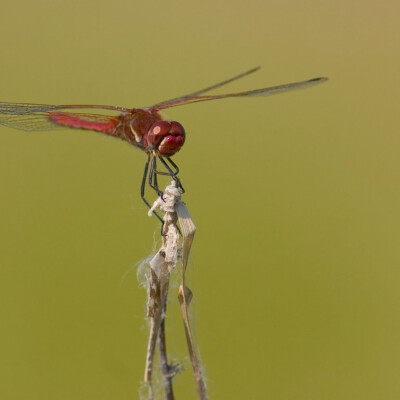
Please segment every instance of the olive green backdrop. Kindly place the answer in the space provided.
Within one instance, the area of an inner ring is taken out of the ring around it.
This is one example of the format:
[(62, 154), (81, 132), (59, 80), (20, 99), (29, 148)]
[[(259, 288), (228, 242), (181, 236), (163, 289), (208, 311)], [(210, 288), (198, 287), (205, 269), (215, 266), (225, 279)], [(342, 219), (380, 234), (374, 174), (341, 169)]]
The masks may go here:
[[(191, 92), (261, 64), (259, 72), (227, 87), (227, 91), (244, 90), (328, 75), (330, 81), (314, 88), (268, 98), (232, 99), (168, 109), (165, 115), (185, 125), (188, 142), (174, 159), (180, 166), (186, 201), (198, 228), (189, 270), (191, 287), (195, 294), (194, 313), (196, 333), (212, 399), (287, 400), (400, 399), (399, 288), (400, 191), (399, 48), (399, 3), (394, 1), (177, 1), (5, 1), (1, 6), (0, 101), (60, 104), (88, 103), (140, 107)], [(139, 194), (145, 155), (125, 143), (95, 133), (67, 130), (39, 133), (20, 132), (0, 126), (0, 340), (0, 400), (39, 400), (137, 399), (144, 368), (147, 327), (145, 320), (145, 291), (138, 286), (135, 264), (151, 253), (160, 228), (157, 220), (148, 216)], [(176, 284), (171, 290), (168, 324), (169, 353), (173, 359), (185, 361), (186, 370), (175, 381), (176, 400), (196, 398), (175, 294)]]

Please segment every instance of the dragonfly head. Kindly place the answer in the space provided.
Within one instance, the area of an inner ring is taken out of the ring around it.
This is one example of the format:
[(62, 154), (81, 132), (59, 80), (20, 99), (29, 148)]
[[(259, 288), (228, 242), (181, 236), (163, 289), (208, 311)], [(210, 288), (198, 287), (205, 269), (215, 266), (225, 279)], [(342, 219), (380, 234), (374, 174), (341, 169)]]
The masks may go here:
[(180, 150), (183, 145), (185, 141), (185, 131), (182, 125), (175, 121), (165, 121), (159, 120), (151, 126), (147, 135), (147, 141), (148, 145), (152, 150), (156, 150), (162, 156), (168, 157), (173, 155)]

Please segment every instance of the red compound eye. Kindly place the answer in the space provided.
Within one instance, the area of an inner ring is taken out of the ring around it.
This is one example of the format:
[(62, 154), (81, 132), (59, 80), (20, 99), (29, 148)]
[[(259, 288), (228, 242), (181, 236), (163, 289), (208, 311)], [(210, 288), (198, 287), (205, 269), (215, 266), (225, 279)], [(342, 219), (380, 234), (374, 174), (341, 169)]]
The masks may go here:
[(171, 121), (171, 129), (170, 133), (173, 135), (179, 135), (185, 137), (185, 131), (182, 125), (179, 123), (175, 121)]
[(156, 121), (151, 127), (148, 133), (147, 138), (147, 142), (150, 149), (158, 150), (159, 154), (163, 156), (171, 156), (181, 149), (184, 143), (185, 139), (185, 131), (182, 125), (175, 121)]

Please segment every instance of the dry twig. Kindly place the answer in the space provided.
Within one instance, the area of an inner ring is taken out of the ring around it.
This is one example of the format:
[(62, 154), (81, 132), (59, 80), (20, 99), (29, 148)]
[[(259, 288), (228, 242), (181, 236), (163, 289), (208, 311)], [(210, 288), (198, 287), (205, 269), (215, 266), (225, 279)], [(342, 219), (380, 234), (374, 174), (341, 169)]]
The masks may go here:
[(183, 368), (179, 365), (170, 365), (167, 361), (165, 331), (165, 320), (168, 289), (170, 274), (177, 264), (178, 260), (180, 235), (177, 226), (178, 220), (180, 225), (183, 238), (182, 251), (182, 280), (179, 290), (178, 297), (184, 324), (191, 362), (195, 378), (197, 391), (199, 400), (208, 400), (206, 388), (190, 327), (188, 308), (192, 297), (192, 293), (185, 283), (185, 275), (191, 246), (196, 228), (192, 221), (186, 205), (180, 200), (180, 193), (173, 181), (165, 190), (162, 198), (157, 199), (150, 211), (149, 216), (156, 209), (160, 209), (164, 214), (164, 222), (161, 248), (147, 265), (147, 279), (148, 287), (147, 314), (150, 319), (150, 330), (147, 351), (144, 379), (149, 388), (149, 400), (153, 398), (152, 389), (152, 379), (153, 363), (156, 345), (158, 338), (161, 371), (167, 400), (173, 400), (172, 378)]

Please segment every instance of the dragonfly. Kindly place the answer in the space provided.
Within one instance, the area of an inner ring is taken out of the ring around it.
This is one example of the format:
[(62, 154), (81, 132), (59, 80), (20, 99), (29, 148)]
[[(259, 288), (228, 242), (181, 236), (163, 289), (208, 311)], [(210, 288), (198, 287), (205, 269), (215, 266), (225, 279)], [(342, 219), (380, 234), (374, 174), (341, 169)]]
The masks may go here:
[[(173, 98), (144, 108), (131, 108), (103, 105), (54, 105), (0, 102), (0, 125), (27, 131), (36, 131), (53, 130), (57, 128), (65, 128), (80, 129), (98, 132), (121, 139), (145, 152), (147, 156), (140, 190), (141, 198), (150, 209), (150, 204), (145, 197), (146, 182), (162, 198), (162, 192), (158, 186), (157, 175), (168, 175), (172, 177), (180, 191), (184, 194), (184, 189), (178, 177), (179, 169), (171, 157), (181, 149), (185, 142), (186, 136), (185, 129), (179, 122), (164, 120), (160, 113), (163, 109), (199, 102), (238, 97), (263, 97), (280, 93), (295, 89), (307, 88), (326, 81), (327, 78), (322, 77), (291, 83), (264, 88), (227, 94), (203, 95), (206, 93), (258, 71), (261, 67), (255, 67), (231, 78), (184, 96)], [(157, 159), (163, 165), (164, 171), (157, 170)], [(113, 111), (120, 114), (114, 115), (105, 115), (104, 110)]]

